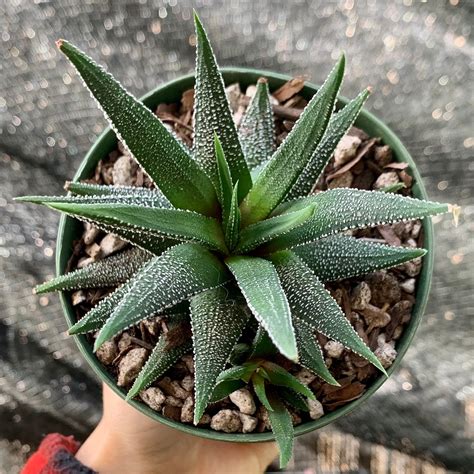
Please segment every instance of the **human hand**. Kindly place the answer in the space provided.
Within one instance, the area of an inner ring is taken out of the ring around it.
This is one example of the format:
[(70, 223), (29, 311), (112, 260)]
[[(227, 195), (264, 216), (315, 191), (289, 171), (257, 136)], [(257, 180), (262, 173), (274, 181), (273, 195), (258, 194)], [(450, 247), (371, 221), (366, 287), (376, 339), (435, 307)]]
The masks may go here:
[(262, 473), (278, 453), (276, 443), (233, 443), (209, 440), (184, 433), (152, 420), (129, 405), (104, 384), (103, 389), (103, 416), (98, 425), (76, 454), (76, 458), (86, 466), (102, 474), (161, 474), (215, 474), (253, 474)]

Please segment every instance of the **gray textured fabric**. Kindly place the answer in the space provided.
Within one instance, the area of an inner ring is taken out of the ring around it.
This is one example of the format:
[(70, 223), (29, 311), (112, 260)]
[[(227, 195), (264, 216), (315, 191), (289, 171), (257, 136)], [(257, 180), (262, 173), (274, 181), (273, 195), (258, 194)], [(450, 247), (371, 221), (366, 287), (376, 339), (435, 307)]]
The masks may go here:
[[(316, 83), (324, 78), (341, 49), (346, 50), (348, 62), (344, 94), (350, 97), (369, 84), (375, 91), (367, 107), (389, 124), (412, 152), (433, 199), (461, 204), (465, 214), (456, 230), (449, 218), (437, 219), (436, 265), (431, 298), (424, 321), (400, 371), (361, 409), (340, 422), (338, 427), (362, 438), (426, 455), (454, 470), (463, 471), (474, 465), (472, 446), (474, 390), (471, 383), (474, 370), (472, 301), (474, 249), (473, 156), (473, 44), (469, 37), (474, 20), (473, 1), (427, 2), (369, 0), (365, 1), (208, 1), (194, 3), (207, 27), (221, 65), (255, 66), (293, 74), (305, 73)], [(15, 466), (15, 457), (35, 447), (44, 433), (55, 430), (83, 438), (100, 416), (98, 383), (71, 340), (64, 335), (65, 325), (56, 296), (32, 296), (31, 286), (52, 276), (57, 214), (48, 210), (11, 202), (14, 195), (61, 193), (64, 180), (71, 178), (85, 153), (104, 126), (104, 121), (70, 66), (55, 49), (54, 40), (60, 35), (76, 43), (111, 70), (132, 92), (138, 95), (193, 68), (191, 1), (129, 0), (57, 0), (3, 0), (0, 5), (0, 438), (17, 441), (18, 449), (6, 449), (0, 444), (0, 465)]]

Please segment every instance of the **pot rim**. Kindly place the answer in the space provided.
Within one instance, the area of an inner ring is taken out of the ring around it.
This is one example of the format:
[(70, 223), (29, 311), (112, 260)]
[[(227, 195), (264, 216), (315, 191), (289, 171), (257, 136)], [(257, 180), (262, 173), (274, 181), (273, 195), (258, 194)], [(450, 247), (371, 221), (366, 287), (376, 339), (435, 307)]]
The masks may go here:
[[(387, 369), (389, 378), (400, 364), (413, 338), (422, 318), (428, 299), (433, 268), (434, 244), (434, 233), (431, 218), (425, 218), (423, 222), (424, 246), (428, 251), (423, 258), (422, 268), (417, 284), (416, 299), (411, 318), (396, 346), (398, 354), (392, 366)], [(370, 135), (380, 137), (384, 144), (389, 144), (396, 160), (409, 163), (409, 170), (414, 178), (413, 196), (427, 200), (427, 194), (414, 161), (408, 151), (393, 131), (373, 114), (363, 109), (355, 123)], [(145, 415), (168, 426), (189, 434), (214, 440), (238, 442), (256, 442), (271, 441), (276, 439), (271, 431), (260, 433), (225, 433), (185, 424), (165, 417), (138, 400), (132, 400), (127, 402)], [(295, 436), (299, 436), (323, 427), (352, 411), (371, 397), (388, 378), (380, 374), (367, 388), (361, 397), (325, 415), (318, 420), (309, 421), (294, 427)], [(236, 82), (246, 85), (255, 84), (260, 75), (268, 78), (270, 90), (274, 90), (293, 76), (258, 69), (235, 67), (226, 67), (221, 69), (226, 85)], [(77, 220), (62, 214), (58, 228), (56, 258), (56, 275), (63, 274), (72, 251), (72, 241), (78, 232)], [(116, 143), (115, 133), (108, 127), (98, 138), (84, 157), (73, 179), (74, 181), (85, 178), (96, 165), (98, 161), (108, 153), (104, 149), (112, 149)], [(188, 74), (167, 82), (144, 95), (141, 100), (149, 106), (155, 106), (161, 102), (171, 102), (163, 97), (170, 93), (178, 94), (175, 100), (179, 100), (182, 92), (194, 85), (194, 74)], [(80, 351), (101, 381), (105, 383), (124, 400), (127, 392), (116, 385), (116, 381), (94, 355), (91, 346), (84, 335), (73, 336)], [(77, 321), (68, 293), (59, 292), (62, 307), (69, 328)], [(305, 96), (313, 95), (319, 86), (307, 81), (301, 93)], [(338, 104), (343, 105), (349, 101), (346, 97), (338, 96)]]

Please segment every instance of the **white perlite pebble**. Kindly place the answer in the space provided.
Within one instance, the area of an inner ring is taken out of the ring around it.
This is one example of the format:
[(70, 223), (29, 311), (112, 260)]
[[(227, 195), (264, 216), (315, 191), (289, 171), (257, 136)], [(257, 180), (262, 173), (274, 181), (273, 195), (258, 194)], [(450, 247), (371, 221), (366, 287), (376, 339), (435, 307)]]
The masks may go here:
[(87, 222), (86, 224), (85, 222), (85, 231), (83, 235), (83, 239), (85, 244), (88, 245), (93, 244), (95, 240), (100, 232), (98, 228), (97, 228), (93, 225)]
[(226, 409), (221, 410), (212, 417), (210, 425), (213, 430), (219, 431), (223, 431), (227, 433), (232, 433), (240, 431), (242, 428), (242, 424), (239, 412), (234, 410)]
[(118, 368), (118, 377), (117, 384), (120, 386), (126, 386), (130, 384), (135, 378), (138, 374), (145, 362), (147, 357), (147, 350), (143, 348), (136, 348), (129, 351), (120, 361)]
[(307, 401), (309, 409), (309, 415), (311, 419), (316, 420), (320, 418), (324, 415), (324, 411), (323, 406), (318, 400), (313, 400), (308, 398)]
[(110, 365), (114, 360), (118, 354), (117, 346), (113, 340), (110, 340), (105, 342), (100, 346), (96, 352), (96, 356), (102, 363), (106, 365)]
[(249, 390), (244, 388), (237, 390), (229, 395), (230, 400), (239, 408), (240, 412), (248, 415), (252, 415), (255, 413), (256, 407), (253, 397)]
[(185, 364), (188, 370), (191, 374), (194, 374), (194, 360), (192, 355), (187, 354), (187, 355), (182, 356), (181, 359)]
[(142, 391), (141, 391), (139, 395), (143, 402), (147, 404), (151, 408), (156, 411), (160, 411), (166, 398), (161, 389), (157, 387), (151, 387), (147, 389)]
[(398, 183), (400, 181), (398, 175), (395, 171), (391, 171), (380, 174), (374, 184), (374, 189), (382, 189), (386, 187), (391, 186)]
[(86, 295), (84, 291), (82, 290), (78, 290), (74, 292), (73, 292), (71, 296), (72, 305), (75, 306), (80, 304), (85, 301), (87, 300)]
[(245, 433), (253, 432), (257, 426), (258, 422), (258, 419), (252, 416), (242, 413), (240, 413), (240, 419), (242, 423), (242, 432)]
[(336, 166), (342, 166), (353, 158), (355, 157), (358, 148), (361, 143), (361, 139), (355, 136), (345, 135), (340, 141), (337, 146), (334, 153), (335, 163)]
[(371, 290), (369, 286), (366, 282), (362, 282), (353, 289), (351, 299), (352, 304), (352, 308), (356, 310), (361, 310), (365, 309), (370, 302), (372, 296), (371, 294)]
[(407, 293), (411, 294), (414, 293), (415, 289), (416, 280), (413, 278), (411, 278), (406, 280), (400, 284), (401, 289)]
[(113, 234), (108, 234), (100, 241), (100, 247), (102, 252), (102, 256), (105, 257), (124, 248), (128, 243), (117, 236)]
[(316, 376), (308, 370), (304, 368), (301, 368), (295, 375), (296, 378), (302, 383), (306, 385), (308, 385), (313, 382), (316, 378)]
[(394, 347), (394, 341), (386, 342), (385, 338), (385, 334), (381, 333), (377, 338), (378, 348), (374, 352), (375, 355), (379, 360), (384, 368), (387, 368), (391, 366), (396, 358), (397, 352)]
[(185, 391), (190, 392), (192, 392), (194, 387), (194, 377), (190, 375), (188, 375), (184, 377), (181, 382), (181, 385)]
[(326, 351), (328, 356), (334, 358), (339, 358), (344, 350), (344, 345), (339, 342), (331, 340), (325, 344), (324, 348)]
[(186, 423), (192, 423), (193, 421), (194, 407), (194, 400), (192, 396), (188, 396), (184, 402), (181, 411), (181, 422)]
[(113, 181), (114, 185), (123, 186), (127, 186), (132, 185), (135, 177), (138, 166), (134, 159), (125, 155), (118, 158), (113, 167), (112, 171)]

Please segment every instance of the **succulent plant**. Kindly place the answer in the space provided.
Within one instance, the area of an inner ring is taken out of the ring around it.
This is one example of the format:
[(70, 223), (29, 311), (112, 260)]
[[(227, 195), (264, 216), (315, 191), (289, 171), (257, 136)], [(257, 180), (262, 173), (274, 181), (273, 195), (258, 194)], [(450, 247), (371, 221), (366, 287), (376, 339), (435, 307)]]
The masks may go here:
[[(315, 333), (320, 332), (363, 357), (385, 374), (382, 364), (360, 338), (326, 288), (324, 282), (351, 277), (400, 264), (426, 254), (424, 249), (392, 247), (351, 237), (344, 231), (430, 216), (449, 211), (448, 205), (418, 200), (393, 193), (345, 189), (335, 189), (310, 195), (311, 188), (323, 171), (338, 143), (354, 122), (369, 94), (366, 89), (338, 112), (334, 112), (346, 62), (342, 55), (283, 143), (275, 150), (272, 112), (267, 81), (260, 80), (239, 130), (234, 123), (221, 76), (204, 27), (195, 15), (197, 46), (194, 118), (194, 145), (192, 151), (170, 132), (153, 112), (126, 91), (112, 76), (69, 42), (61, 40), (56, 44), (75, 67), (124, 146), (153, 181), (153, 188), (94, 185), (75, 182), (69, 184), (67, 197), (25, 197), (19, 199), (45, 205), (117, 235), (132, 244), (134, 248), (58, 277), (37, 287), (37, 292), (103, 287), (118, 287), (69, 329), (70, 335), (98, 331), (94, 349), (129, 327), (153, 315), (166, 314), (171, 325), (191, 324), (192, 336), (171, 343), (163, 333), (127, 396), (131, 399), (157, 379), (185, 353), (194, 348), (195, 394), (194, 421), (197, 425), (210, 401), (247, 381), (252, 384), (259, 399), (269, 409), (271, 426), (282, 449), (281, 464), (285, 466), (291, 454), (292, 426), (286, 403), (304, 405), (301, 395), (312, 397), (312, 393), (272, 360), (274, 351), (310, 370), (330, 384), (337, 384), (327, 367)], [(251, 355), (247, 362), (227, 370), (229, 359), (245, 328), (258, 327)]]

